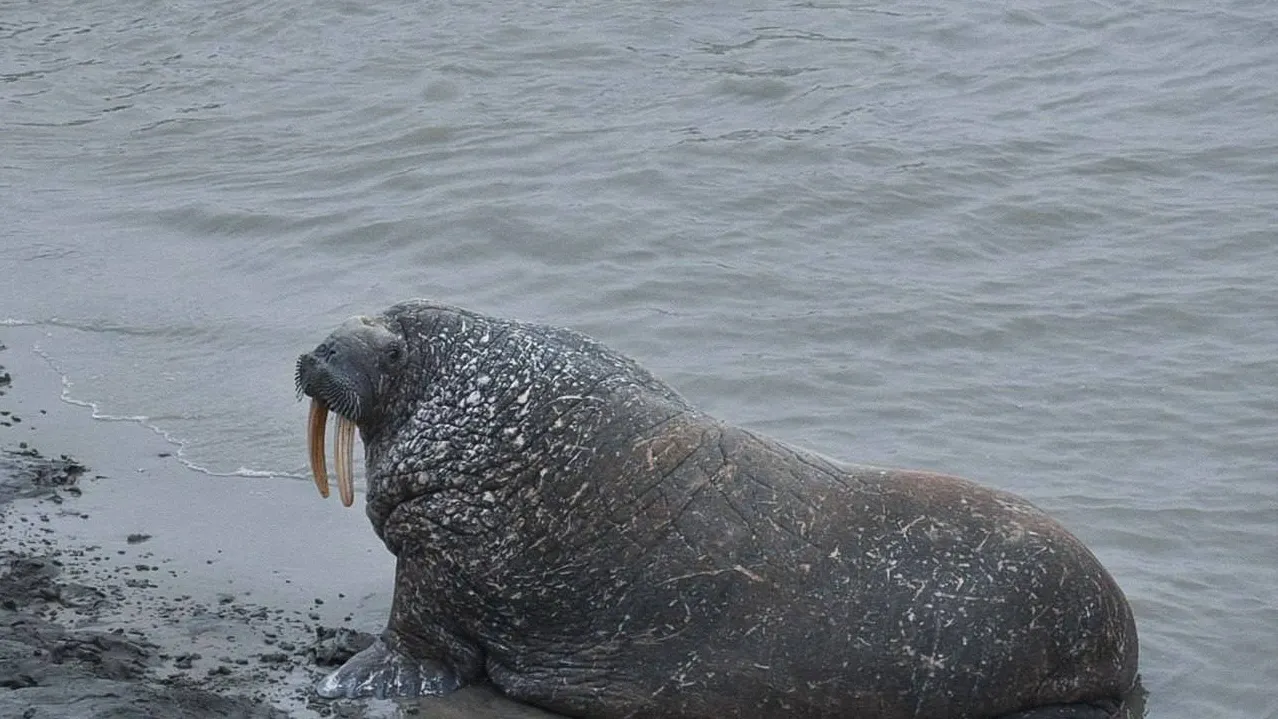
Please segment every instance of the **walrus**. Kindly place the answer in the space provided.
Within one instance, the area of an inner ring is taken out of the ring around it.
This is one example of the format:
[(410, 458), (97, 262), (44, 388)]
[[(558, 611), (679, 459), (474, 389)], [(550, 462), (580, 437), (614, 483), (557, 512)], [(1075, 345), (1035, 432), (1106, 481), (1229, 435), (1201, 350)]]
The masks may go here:
[(634, 361), (575, 331), (501, 319), (420, 299), (346, 321), (295, 365), (298, 393), (312, 398), (308, 434), (311, 468), (321, 494), (328, 495), (324, 434), (328, 412), (337, 414), (335, 469), (343, 504), (353, 503), (352, 445), (357, 427), (366, 452), (366, 511), (375, 532), (397, 559), (389, 621), (381, 639), (318, 684), (322, 697), (441, 695), (483, 681), (513, 699), (572, 717), (620, 718), (1094, 719), (1113, 716), (1136, 678), (1138, 647), (1132, 612), (1119, 587), (1091, 552), (1066, 529), (1022, 498), (949, 475), (846, 464), (718, 420), (698, 410)]

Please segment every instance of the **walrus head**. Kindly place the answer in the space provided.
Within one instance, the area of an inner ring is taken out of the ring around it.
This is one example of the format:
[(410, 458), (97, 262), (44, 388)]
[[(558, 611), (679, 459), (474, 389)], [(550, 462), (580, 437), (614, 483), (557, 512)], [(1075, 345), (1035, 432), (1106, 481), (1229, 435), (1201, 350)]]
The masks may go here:
[(666, 398), (672, 414), (690, 409), (678, 394), (629, 359), (575, 331), (496, 318), (425, 300), (408, 300), (373, 316), (348, 319), (313, 350), (297, 359), (297, 390), (312, 399), (307, 433), (312, 476), (323, 497), (328, 491), (324, 436), (328, 412), (338, 414), (335, 448), (337, 482), (343, 504), (354, 503), (352, 456), (354, 430), (357, 426), (364, 446), (367, 513), (377, 533), (396, 551), (396, 527), (415, 527), (421, 519), (401, 522), (392, 519), (429, 512), (436, 523), (462, 522), (476, 507), (487, 507), (510, 492), (534, 490), (548, 476), (592, 453), (586, 438), (634, 395)]
[(298, 358), (295, 377), (298, 393), (312, 397), (308, 426), (308, 450), (313, 478), (322, 496), (328, 497), (329, 490), (325, 460), (325, 434), (328, 411), (338, 414), (334, 456), (338, 488), (342, 503), (349, 507), (354, 501), (352, 449), (355, 428), (369, 429), (382, 420), (383, 399), (393, 378), (400, 369), (406, 358), (405, 342), (397, 327), (384, 318), (351, 317), (312, 351)]

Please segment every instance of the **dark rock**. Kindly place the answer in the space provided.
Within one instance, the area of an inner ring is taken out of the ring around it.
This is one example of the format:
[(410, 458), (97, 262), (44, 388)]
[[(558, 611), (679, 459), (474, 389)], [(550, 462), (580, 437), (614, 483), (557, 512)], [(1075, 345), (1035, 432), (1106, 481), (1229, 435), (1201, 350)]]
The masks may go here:
[(174, 659), (174, 667), (181, 669), (191, 669), (194, 661), (202, 658), (200, 654), (196, 653), (182, 654)]
[(371, 645), (375, 640), (374, 635), (364, 632), (360, 632), (344, 627), (333, 628), (323, 627), (316, 627), (316, 639), (307, 651), (313, 662), (321, 666), (333, 666), (342, 664), (357, 653)]

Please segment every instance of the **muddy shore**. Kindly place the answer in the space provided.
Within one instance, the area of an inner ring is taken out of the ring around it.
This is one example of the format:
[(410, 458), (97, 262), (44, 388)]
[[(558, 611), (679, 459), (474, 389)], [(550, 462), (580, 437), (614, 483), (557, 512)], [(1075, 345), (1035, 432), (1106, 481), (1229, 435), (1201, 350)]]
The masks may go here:
[(289, 478), (208, 477), (179, 463), (170, 444), (138, 423), (95, 421), (89, 409), (62, 401), (62, 377), (39, 354), (8, 337), (9, 348), (0, 349), (0, 718), (57, 719), (108, 717), (235, 718), (428, 716), (467, 719), (552, 716), (511, 703), (483, 687), (464, 690), (448, 698), (414, 701), (324, 701), (313, 696), (312, 683), (372, 639), (388, 607), (392, 564), (360, 514), (322, 504), (305, 483)]

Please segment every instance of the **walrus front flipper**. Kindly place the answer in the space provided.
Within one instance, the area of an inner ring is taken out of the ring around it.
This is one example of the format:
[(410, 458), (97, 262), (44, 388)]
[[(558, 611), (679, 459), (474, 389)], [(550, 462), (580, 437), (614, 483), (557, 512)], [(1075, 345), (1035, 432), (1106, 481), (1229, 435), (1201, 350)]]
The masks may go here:
[(316, 685), (316, 693), (327, 699), (371, 697), (380, 698), (430, 696), (439, 696), (451, 693), (464, 683), (450, 671), (433, 661), (413, 659), (392, 649), (380, 638), (370, 646), (358, 653)]
[(325, 698), (443, 696), (481, 678), (484, 670), (484, 656), (482, 650), (471, 642), (451, 631), (438, 619), (434, 605), (421, 602), (415, 584), (423, 574), (423, 568), (401, 555), (396, 564), (395, 589), (387, 628), (373, 644), (355, 655), (316, 686), (316, 693)]

